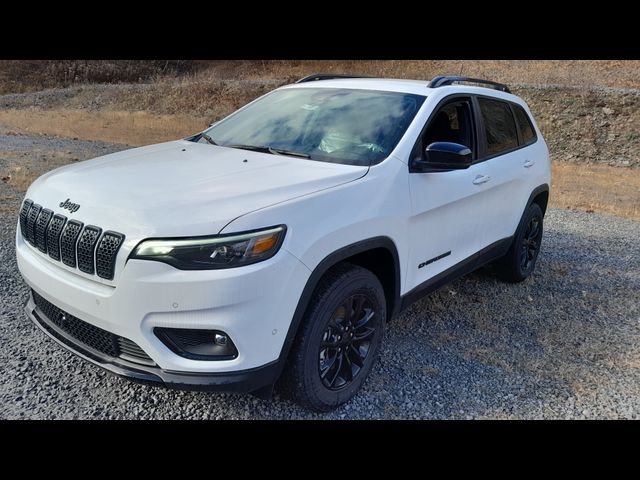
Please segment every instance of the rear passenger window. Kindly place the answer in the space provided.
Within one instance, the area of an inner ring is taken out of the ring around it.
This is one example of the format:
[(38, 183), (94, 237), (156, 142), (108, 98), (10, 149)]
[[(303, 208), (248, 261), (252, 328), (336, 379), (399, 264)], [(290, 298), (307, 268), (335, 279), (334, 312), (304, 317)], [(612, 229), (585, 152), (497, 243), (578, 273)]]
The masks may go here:
[(512, 105), (515, 112), (515, 115), (522, 138), (522, 143), (525, 144), (533, 143), (536, 137), (530, 120), (527, 114), (523, 108), (519, 106), (514, 104)]
[(484, 98), (478, 98), (481, 112), (484, 123), (487, 145), (487, 155), (494, 155), (516, 148), (518, 144), (517, 134), (515, 122), (510, 107), (507, 103), (501, 101)]

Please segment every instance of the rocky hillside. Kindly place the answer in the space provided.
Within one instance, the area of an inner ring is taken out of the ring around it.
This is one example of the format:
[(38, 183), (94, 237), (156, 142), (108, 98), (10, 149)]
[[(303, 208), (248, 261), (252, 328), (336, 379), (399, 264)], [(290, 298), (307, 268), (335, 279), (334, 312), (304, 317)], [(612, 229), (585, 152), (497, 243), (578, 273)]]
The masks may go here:
[(628, 89), (572, 87), (514, 87), (514, 92), (522, 96), (529, 104), (549, 146), (553, 160), (568, 162), (595, 163), (626, 167), (640, 167), (640, 91)]

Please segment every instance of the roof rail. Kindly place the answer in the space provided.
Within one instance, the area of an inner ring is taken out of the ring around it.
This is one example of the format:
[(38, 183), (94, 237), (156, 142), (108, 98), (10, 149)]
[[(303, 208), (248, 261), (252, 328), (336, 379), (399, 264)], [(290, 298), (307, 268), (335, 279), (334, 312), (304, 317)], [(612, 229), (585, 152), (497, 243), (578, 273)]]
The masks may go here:
[(364, 76), (360, 75), (340, 74), (322, 73), (318, 73), (320, 74), (315, 74), (304, 77), (295, 82), (296, 84), (300, 83), (304, 83), (314, 81), (327, 80), (343, 78), (371, 78)]
[(509, 89), (506, 85), (499, 83), (487, 80), (468, 77), (456, 76), (436, 76), (429, 82), (428, 87), (431, 88), (435, 88), (447, 85), (451, 85), (457, 82), (463, 82), (476, 83), (489, 86), (490, 87), (507, 93), (511, 93)]

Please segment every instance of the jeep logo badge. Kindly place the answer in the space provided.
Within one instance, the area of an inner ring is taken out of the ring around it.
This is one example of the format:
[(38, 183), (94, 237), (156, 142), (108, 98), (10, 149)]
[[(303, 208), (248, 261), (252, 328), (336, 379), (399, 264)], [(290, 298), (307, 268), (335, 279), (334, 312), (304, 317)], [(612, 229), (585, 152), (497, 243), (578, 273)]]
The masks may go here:
[(64, 209), (67, 209), (72, 213), (76, 212), (80, 207), (80, 205), (75, 203), (70, 202), (69, 198), (63, 202), (60, 203), (59, 206)]

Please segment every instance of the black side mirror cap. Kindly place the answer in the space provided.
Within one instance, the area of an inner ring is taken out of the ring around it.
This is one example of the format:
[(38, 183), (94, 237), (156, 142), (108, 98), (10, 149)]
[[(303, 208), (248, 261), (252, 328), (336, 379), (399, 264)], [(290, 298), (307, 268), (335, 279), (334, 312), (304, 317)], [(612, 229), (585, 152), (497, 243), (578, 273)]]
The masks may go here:
[(471, 149), (467, 146), (452, 142), (435, 142), (426, 147), (424, 154), (424, 159), (413, 160), (411, 171), (420, 172), (432, 172), (453, 170), (466, 169), (471, 165), (473, 157)]

